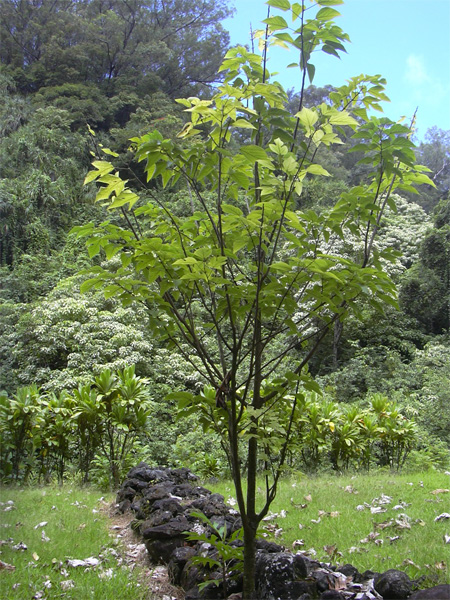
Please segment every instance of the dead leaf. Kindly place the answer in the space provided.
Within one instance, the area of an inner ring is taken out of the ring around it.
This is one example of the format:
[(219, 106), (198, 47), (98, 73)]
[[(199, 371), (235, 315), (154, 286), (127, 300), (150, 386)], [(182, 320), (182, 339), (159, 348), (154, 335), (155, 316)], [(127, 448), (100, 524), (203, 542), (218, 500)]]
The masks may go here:
[(50, 540), (50, 538), (46, 535), (44, 530), (42, 530), (41, 535), (41, 540), (44, 542), (49, 542)]
[(443, 561), (439, 561), (441, 562), (436, 562), (434, 566), (435, 566), (436, 569), (441, 570), (446, 570), (447, 566), (445, 562)]
[(377, 514), (386, 512), (388, 510), (380, 506), (376, 506), (378, 507), (372, 507), (370, 508), (370, 512), (373, 514)]
[(297, 539), (299, 540), (295, 540), (292, 545), (292, 547), (295, 551), (295, 548), (304, 546), (305, 544), (304, 540), (302, 539)]
[(445, 544), (450, 544), (450, 535), (446, 534), (444, 534), (443, 539)]
[(435, 522), (446, 519), (450, 519), (450, 513), (442, 513), (434, 519)]
[(95, 567), (99, 564), (100, 560), (94, 557), (90, 557), (82, 560), (78, 559), (67, 559), (66, 563), (67, 561), (68, 566), (73, 567)]
[(48, 523), (47, 521), (45, 521), (38, 523), (34, 528), (35, 530), (41, 527), (45, 527)]
[(358, 494), (358, 491), (354, 489), (352, 485), (349, 485), (344, 488), (344, 490), (345, 492), (353, 494)]
[(420, 566), (416, 565), (413, 561), (409, 559), (405, 559), (401, 564), (403, 566), (409, 565), (414, 567), (418, 569), (420, 569)]
[(35, 552), (33, 552), (32, 556), (35, 561), (38, 561), (39, 559), (39, 555)]
[(435, 495), (443, 493), (450, 493), (450, 489), (440, 489), (442, 488), (431, 491), (430, 493)]
[(336, 511), (332, 511), (331, 513), (330, 511), (330, 517), (334, 518), (338, 518), (336, 517), (340, 516), (340, 512)]
[(312, 501), (312, 497), (309, 493), (308, 495), (304, 496), (304, 498), (307, 502), (311, 502)]
[(321, 522), (321, 518), (320, 517), (317, 519), (311, 519), (311, 523), (315, 524), (319, 524)]
[(335, 545), (325, 545), (324, 547), (323, 545), (323, 550), (330, 556), (331, 556), (335, 553), (337, 546)]
[(66, 591), (75, 587), (73, 580), (68, 579), (70, 580), (65, 580), (60, 582), (60, 587), (61, 587), (63, 591)]
[(342, 574), (339, 573), (329, 574), (328, 579), (329, 589), (338, 590), (343, 590), (347, 588), (347, 586), (348, 582), (347, 577)]
[(78, 527), (77, 529), (79, 530), (83, 530), (86, 526), (86, 523), (81, 523)]
[(380, 535), (380, 533), (376, 532), (370, 532), (367, 537), (361, 540), (360, 539), (360, 543), (365, 544), (363, 543), (368, 543), (372, 541), (376, 542)]
[(19, 543), (13, 546), (12, 547), (13, 550), (18, 550), (22, 551), (27, 550), (27, 545), (23, 542), (19, 542)]
[(16, 567), (1, 560), (0, 561), (0, 570), (3, 570), (14, 571)]
[(374, 523), (374, 527), (377, 529), (383, 530), (390, 527), (394, 525), (394, 520), (390, 519), (380, 523)]
[(400, 539), (401, 539), (401, 536), (400, 536), (396, 535), (398, 536), (394, 536), (392, 537), (388, 536), (388, 538), (391, 544)]

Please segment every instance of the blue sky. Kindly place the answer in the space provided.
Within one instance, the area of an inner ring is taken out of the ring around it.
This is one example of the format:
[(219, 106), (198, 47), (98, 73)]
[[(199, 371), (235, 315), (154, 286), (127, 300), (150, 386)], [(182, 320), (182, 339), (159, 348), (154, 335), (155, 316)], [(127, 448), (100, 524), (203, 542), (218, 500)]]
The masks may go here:
[[(450, 0), (345, 0), (344, 4), (334, 7), (342, 14), (335, 21), (350, 36), (351, 42), (341, 60), (321, 53), (315, 57), (316, 75), (313, 83), (318, 86), (329, 84), (338, 86), (344, 84), (346, 80), (361, 73), (380, 74), (387, 79), (387, 94), (392, 101), (383, 105), (385, 115), (394, 120), (404, 116), (409, 120), (418, 106), (416, 136), (421, 139), (429, 127), (436, 126), (441, 129), (450, 130)], [(250, 44), (250, 22), (253, 29), (262, 29), (261, 20), (267, 17), (267, 7), (264, 0), (229, 0), (236, 9), (234, 17), (224, 21), (224, 26), (230, 33), (232, 44)], [(299, 75), (297, 70), (283, 68), (298, 59), (293, 51), (277, 50), (272, 55), (269, 70), (279, 72), (277, 79), (287, 88), (299, 89)], [(271, 14), (284, 14), (275, 8)]]

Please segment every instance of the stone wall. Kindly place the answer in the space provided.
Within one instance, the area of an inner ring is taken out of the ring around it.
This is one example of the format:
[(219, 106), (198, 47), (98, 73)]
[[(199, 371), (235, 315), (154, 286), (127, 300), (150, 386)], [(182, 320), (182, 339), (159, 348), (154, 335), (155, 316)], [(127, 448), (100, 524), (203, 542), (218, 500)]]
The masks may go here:
[[(206, 524), (191, 513), (200, 511), (213, 522), (216, 528), (226, 525), (228, 537), (241, 528), (241, 520), (238, 511), (226, 505), (223, 497), (199, 485), (197, 477), (187, 469), (152, 468), (143, 462), (130, 470), (117, 495), (117, 507), (120, 512), (133, 511), (136, 516), (131, 525), (142, 537), (152, 562), (167, 564), (171, 581), (174, 585), (181, 586), (186, 592), (186, 600), (224, 598), (223, 584), (208, 584), (200, 590), (201, 584), (211, 579), (221, 580), (221, 573), (193, 563), (193, 556), (200, 555), (217, 559), (217, 552), (212, 545), (204, 542), (188, 542), (186, 532), (204, 533), (209, 536), (211, 532)], [(300, 552), (293, 554), (277, 544), (260, 538), (257, 542), (256, 569), (256, 599), (261, 600), (405, 600), (450, 600), (450, 584), (413, 592), (414, 584), (404, 572), (391, 569), (382, 574), (369, 571), (361, 573), (350, 564), (336, 566), (312, 560)], [(242, 589), (242, 577), (231, 560), (228, 566), (226, 597), (238, 600)], [(236, 539), (233, 544), (238, 545), (243, 543)]]

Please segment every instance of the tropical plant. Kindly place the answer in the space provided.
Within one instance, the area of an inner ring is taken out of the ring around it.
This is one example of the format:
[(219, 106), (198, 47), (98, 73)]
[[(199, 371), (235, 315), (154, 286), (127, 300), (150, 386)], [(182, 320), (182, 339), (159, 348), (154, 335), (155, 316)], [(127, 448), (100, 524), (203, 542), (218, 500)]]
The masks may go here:
[[(268, 0), (268, 4), (292, 16), (292, 29), (282, 15), (265, 18), (266, 30), (260, 34), (262, 57), (241, 46), (228, 51), (220, 70), (225, 79), (210, 100), (194, 98), (178, 100), (190, 117), (176, 140), (166, 139), (156, 131), (132, 140), (138, 160), (144, 163), (149, 184), (145, 194), (152, 199), (133, 210), (140, 197), (108, 160), (96, 160), (85, 181), (100, 183), (97, 199), (122, 220), (77, 228), (78, 235), (86, 237), (91, 257), (102, 251), (107, 257), (120, 256), (120, 265), (114, 272), (99, 266), (93, 268), (92, 278), (83, 284), (83, 291), (98, 286), (127, 305), (136, 300), (147, 307), (152, 333), (183, 354), (209, 385), (203, 394), (175, 393), (185, 413), (201, 411), (204, 426), (221, 434), (228, 456), (244, 531), (244, 598), (251, 598), (254, 588), (256, 531), (277, 493), (277, 486), (288, 454), (296, 408), (308, 389), (317, 389), (306, 367), (333, 325), (358, 309), (361, 297), (382, 311), (385, 303), (395, 304), (393, 283), (383, 271), (380, 262), (386, 253), (373, 247), (383, 214), (395, 189), (413, 189), (413, 184), (431, 183), (421, 167), (417, 168), (408, 126), (367, 115), (386, 98), (382, 76), (358, 76), (329, 94), (329, 102), (307, 109), (300, 91), (298, 110), (293, 117), (286, 107), (287, 95), (267, 70), (267, 51), (272, 43), (290, 46), (300, 54), (301, 90), (305, 89), (306, 77), (314, 78), (313, 50), (338, 55), (348, 37), (332, 20), (339, 13), (331, 7), (342, 0), (313, 0), (317, 15), (309, 20), (306, 7), (283, 0)], [(342, 194), (336, 205), (318, 215), (313, 210), (301, 210), (303, 180), (330, 175), (317, 161), (319, 147), (339, 144), (342, 128), (353, 132), (354, 150), (363, 153), (362, 162), (371, 166), (368, 181)], [(158, 186), (171, 187), (177, 182), (193, 195), (194, 215), (179, 219), (159, 197)], [(334, 243), (350, 234), (362, 240), (357, 252), (346, 258), (332, 251)], [(259, 462), (265, 463), (266, 495), (261, 507), (256, 504), (256, 479)], [(285, 408), (285, 419), (272, 430), (270, 444), (264, 434), (269, 415), (280, 412)], [(243, 130), (250, 134), (250, 142), (236, 149), (237, 134)], [(240, 452), (240, 439), (245, 441), (244, 455)], [(245, 487), (241, 465), (246, 464)]]
[(206, 525), (206, 531), (202, 532), (194, 531), (189, 532), (186, 537), (188, 541), (204, 542), (208, 546), (213, 548), (214, 554), (207, 550), (195, 555), (191, 559), (191, 563), (194, 564), (208, 567), (210, 571), (217, 570), (221, 577), (207, 579), (198, 586), (200, 591), (206, 587), (211, 586), (221, 586), (222, 590), (223, 598), (228, 598), (229, 581), (234, 578), (238, 577), (242, 572), (243, 566), (243, 551), (242, 546), (235, 543), (242, 540), (242, 528), (230, 533), (227, 529), (226, 522), (221, 525), (210, 520), (207, 516), (200, 512), (196, 511), (191, 511), (191, 517), (198, 519)]

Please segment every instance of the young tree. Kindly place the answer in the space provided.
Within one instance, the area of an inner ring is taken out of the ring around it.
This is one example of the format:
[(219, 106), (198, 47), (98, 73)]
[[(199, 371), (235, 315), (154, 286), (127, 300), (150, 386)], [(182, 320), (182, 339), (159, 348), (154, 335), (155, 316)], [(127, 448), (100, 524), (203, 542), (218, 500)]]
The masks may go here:
[[(83, 288), (104, 287), (106, 295), (120, 297), (125, 304), (138, 300), (147, 307), (152, 330), (189, 359), (207, 383), (202, 394), (177, 393), (183, 412), (200, 412), (204, 426), (220, 432), (228, 456), (244, 531), (244, 599), (252, 597), (254, 588), (256, 530), (275, 497), (292, 436), (293, 426), (304, 391), (316, 387), (306, 368), (330, 328), (356, 310), (361, 297), (382, 310), (384, 302), (395, 303), (394, 285), (383, 271), (373, 244), (385, 207), (392, 204), (391, 195), (395, 189), (411, 189), (413, 183), (431, 182), (415, 163), (409, 127), (367, 115), (367, 111), (386, 99), (382, 77), (358, 76), (330, 94), (329, 101), (307, 108), (303, 101), (307, 74), (312, 82), (315, 70), (311, 62), (313, 50), (338, 55), (348, 37), (332, 20), (339, 14), (333, 7), (343, 0), (312, 0), (311, 7), (317, 14), (308, 19), (308, 7), (285, 0), (270, 0), (266, 3), (293, 17), (290, 28), (283, 15), (268, 16), (261, 37), (262, 57), (240, 46), (228, 52), (221, 67), (225, 79), (211, 100), (180, 99), (190, 118), (176, 140), (165, 139), (156, 131), (133, 140), (137, 159), (145, 164), (151, 200), (133, 209), (139, 199), (109, 161), (97, 160), (85, 181), (102, 184), (96, 199), (122, 215), (122, 223), (89, 224), (77, 229), (78, 235), (85, 236), (91, 257), (103, 250), (107, 257), (120, 256), (122, 266), (113, 272), (97, 267)], [(329, 176), (316, 159), (318, 147), (339, 145), (342, 128), (351, 128), (358, 143), (352, 149), (365, 153), (363, 161), (373, 166), (368, 183), (346, 191), (329, 211), (320, 213), (302, 210), (302, 182), (307, 178)], [(287, 94), (267, 70), (267, 51), (272, 43), (288, 46), (299, 52), (301, 87), (298, 109), (294, 117), (286, 107)], [(195, 209), (191, 217), (178, 218), (168, 204), (160, 201), (159, 186), (170, 187), (179, 181), (192, 196)], [(332, 253), (335, 242), (350, 233), (363, 241), (351, 258)], [(265, 480), (265, 500), (257, 506), (257, 474), (260, 467)], [(250, 134), (250, 140), (237, 150), (235, 133), (244, 130)]]

